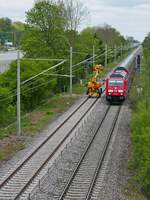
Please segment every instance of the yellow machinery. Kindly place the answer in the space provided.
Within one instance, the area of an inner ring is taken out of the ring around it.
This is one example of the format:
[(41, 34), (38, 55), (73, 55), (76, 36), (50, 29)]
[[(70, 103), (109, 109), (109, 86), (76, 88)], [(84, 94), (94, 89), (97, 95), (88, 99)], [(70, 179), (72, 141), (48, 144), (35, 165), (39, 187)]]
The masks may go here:
[(102, 92), (100, 88), (102, 86), (103, 86), (104, 83), (98, 82), (97, 79), (100, 75), (100, 74), (104, 69), (105, 68), (101, 65), (95, 65), (93, 68), (93, 76), (89, 82), (88, 81), (87, 89), (87, 93), (89, 96), (90, 97), (94, 96), (99, 97), (100, 97)]

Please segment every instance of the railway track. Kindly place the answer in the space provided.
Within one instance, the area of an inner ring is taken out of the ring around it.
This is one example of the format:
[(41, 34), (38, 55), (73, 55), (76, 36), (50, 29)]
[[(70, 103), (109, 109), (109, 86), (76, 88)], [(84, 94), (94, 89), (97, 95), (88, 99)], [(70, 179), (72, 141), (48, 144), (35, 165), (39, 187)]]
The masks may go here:
[(118, 118), (120, 112), (121, 106), (109, 106), (106, 112), (104, 117), (99, 125), (96, 130), (91, 140), (88, 145), (79, 162), (77, 166), (73, 172), (71, 176), (60, 197), (55, 199), (64, 200), (84, 200), (95, 199), (93, 194), (93, 190), (97, 180), (97, 178), (101, 168), (105, 154), (109, 145), (110, 140)]
[(47, 138), (29, 155), (15, 168), (0, 182), (0, 200), (12, 200), (20, 199), (24, 194), (26, 190), (30, 185), (36, 178), (42, 170), (53, 157), (57, 152), (63, 145), (66, 140), (70, 137), (72, 132), (90, 111), (94, 105), (100, 99), (90, 99), (86, 98), (86, 99), (82, 101), (80, 105), (75, 109), (73, 111), (50, 135), (48, 138)]

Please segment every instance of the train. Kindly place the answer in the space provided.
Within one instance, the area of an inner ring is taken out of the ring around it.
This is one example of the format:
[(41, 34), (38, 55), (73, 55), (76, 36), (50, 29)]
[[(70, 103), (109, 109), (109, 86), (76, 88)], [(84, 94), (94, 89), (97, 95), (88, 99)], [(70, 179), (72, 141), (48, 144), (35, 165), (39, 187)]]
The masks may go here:
[(106, 99), (109, 103), (122, 103), (127, 97), (128, 92), (132, 82), (133, 76), (136, 70), (140, 68), (140, 63), (142, 48), (140, 45), (139, 47), (134, 50), (125, 60), (116, 67), (112, 71), (106, 79), (105, 89)]

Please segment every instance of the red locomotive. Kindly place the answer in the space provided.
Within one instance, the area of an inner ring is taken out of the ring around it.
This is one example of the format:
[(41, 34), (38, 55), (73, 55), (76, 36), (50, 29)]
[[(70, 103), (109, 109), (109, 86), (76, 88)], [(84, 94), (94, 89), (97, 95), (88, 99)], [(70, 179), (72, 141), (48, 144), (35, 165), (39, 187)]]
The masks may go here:
[(115, 102), (121, 102), (125, 100), (130, 86), (133, 75), (137, 67), (137, 58), (139, 55), (141, 51), (141, 47), (138, 47), (135, 51), (122, 62), (119, 66), (115, 68), (106, 80), (106, 100), (110, 102), (110, 103)]

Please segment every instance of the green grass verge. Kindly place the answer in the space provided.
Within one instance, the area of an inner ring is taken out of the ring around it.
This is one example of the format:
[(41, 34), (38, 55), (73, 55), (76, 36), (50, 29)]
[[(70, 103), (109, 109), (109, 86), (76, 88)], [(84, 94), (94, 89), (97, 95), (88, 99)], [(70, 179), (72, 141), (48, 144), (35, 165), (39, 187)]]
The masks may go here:
[(132, 182), (131, 184), (130, 182), (125, 190), (125, 199), (128, 200), (149, 200), (138, 190), (138, 186), (133, 185), (136, 184)]
[[(53, 120), (59, 115), (63, 112), (71, 105), (72, 105), (77, 98), (74, 94), (71, 98), (69, 95), (55, 95), (55, 96), (49, 99), (46, 103), (42, 105), (32, 112), (27, 114), (21, 119), (22, 131), (23, 136), (33, 136), (36, 134), (52, 120)], [(1, 143), (0, 144), (0, 160), (7, 160), (18, 151), (24, 149), (25, 147), (24, 140), (19, 140), (14, 137), (14, 140), (12, 136), (16, 134), (16, 123), (15, 123), (4, 129), (0, 129), (0, 139), (3, 139)]]
[[(22, 134), (25, 135), (33, 135), (37, 132), (41, 130), (47, 123), (55, 118), (71, 105), (75, 100), (77, 97), (78, 96), (74, 96), (70, 97), (69, 95), (55, 95), (46, 102), (46, 103), (42, 105), (32, 112), (25, 115), (21, 120), (22, 130)], [(16, 133), (16, 123), (15, 123), (11, 125), (10, 126), (3, 129), (0, 129), (0, 139)]]
[(142, 65), (141, 73), (139, 74), (137, 73), (134, 80), (130, 96), (133, 113), (132, 111), (131, 131), (132, 133), (131, 140), (132, 138), (132, 146), (133, 152), (132, 159), (130, 162), (130, 168), (134, 175), (132, 179), (133, 187), (137, 186), (137, 191), (140, 191), (139, 196), (141, 191), (146, 197), (150, 199), (150, 51), (146, 50), (144, 50), (144, 57)]
[(10, 139), (12, 140), (4, 141), (3, 140), (3, 144), (0, 145), (0, 160), (7, 160), (12, 157), (15, 153), (25, 148), (25, 144), (24, 144), (23, 140), (17, 139)]

